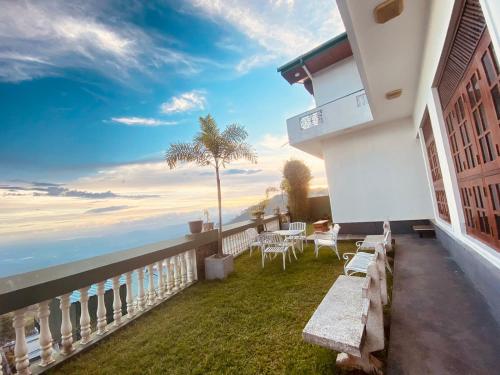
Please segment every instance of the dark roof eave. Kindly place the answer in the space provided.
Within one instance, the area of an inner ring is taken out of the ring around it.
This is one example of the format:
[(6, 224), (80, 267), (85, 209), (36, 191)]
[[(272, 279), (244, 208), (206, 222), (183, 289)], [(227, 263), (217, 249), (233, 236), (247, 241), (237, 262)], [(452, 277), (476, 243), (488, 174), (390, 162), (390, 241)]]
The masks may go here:
[(287, 63), (276, 69), (282, 74), (295, 67), (303, 65), (305, 61), (310, 59), (320, 53), (330, 48), (331, 48), (347, 39), (347, 33), (345, 32), (329, 40), (317, 47)]

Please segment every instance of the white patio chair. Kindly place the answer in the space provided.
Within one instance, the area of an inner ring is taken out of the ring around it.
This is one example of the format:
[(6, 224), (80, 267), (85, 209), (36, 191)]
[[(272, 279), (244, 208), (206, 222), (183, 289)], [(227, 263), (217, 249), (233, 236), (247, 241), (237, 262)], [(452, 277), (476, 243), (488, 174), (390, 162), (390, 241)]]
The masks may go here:
[(327, 247), (334, 251), (340, 260), (340, 257), (337, 246), (338, 235), (340, 228), (339, 224), (335, 224), (331, 232), (314, 232), (315, 240), (314, 238), (315, 250), (315, 256), (318, 257), (319, 253), (319, 249), (323, 247)]
[[(356, 248), (357, 246), (356, 254), (362, 254), (360, 255), (368, 254), (367, 257), (374, 254), (367, 251), (375, 251), (377, 246), (381, 245), (384, 253), (385, 263), (387, 269), (392, 275), (392, 270), (388, 261), (387, 253), (387, 249), (389, 246), (389, 242), (391, 238), (391, 230), (387, 230), (384, 235), (383, 241), (379, 242), (375, 242), (359, 241), (356, 242)], [(353, 254), (352, 252), (347, 254)], [(347, 259), (344, 255), (344, 259)]]
[(291, 262), (291, 258), (289, 250), (290, 248), (290, 242), (284, 241), (280, 235), (273, 233), (260, 233), (259, 237), (262, 256), (262, 266), (264, 269), (265, 260), (269, 254), (270, 259), (272, 254), (274, 259), (278, 254), (282, 254), (283, 260), (283, 270), (287, 269), (286, 268), (286, 255), (288, 254), (289, 261)]
[(248, 228), (245, 232), (248, 242), (250, 257), (252, 254), (253, 248), (256, 247), (260, 250), (261, 244), (258, 237), (259, 237), (259, 233), (257, 232), (256, 228)]
[(301, 252), (303, 252), (304, 246), (304, 241), (307, 241), (306, 232), (306, 223), (304, 222), (294, 222), (289, 224), (289, 230), (299, 230), (303, 231), (300, 234), (291, 236), (287, 236), (286, 239), (289, 240), (293, 241), (293, 246), (295, 243), (295, 241), (300, 241), (300, 248)]

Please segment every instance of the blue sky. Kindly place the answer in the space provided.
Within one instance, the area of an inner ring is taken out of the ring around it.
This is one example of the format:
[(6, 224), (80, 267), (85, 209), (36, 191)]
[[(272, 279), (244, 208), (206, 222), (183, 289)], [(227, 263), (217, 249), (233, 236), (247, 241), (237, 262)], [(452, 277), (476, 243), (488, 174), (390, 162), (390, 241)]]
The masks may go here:
[(221, 126), (235, 122), (244, 125), (259, 156), (259, 165), (236, 163), (223, 176), (225, 211), (227, 217), (263, 197), (265, 187), (279, 184), (281, 164), (289, 157), (305, 158), (313, 170), (315, 186), (325, 186), (321, 163), (286, 146), (285, 119), (308, 109), (312, 104), (312, 97), (299, 85), (292, 87), (276, 72), (276, 67), (344, 30), (334, 1), (206, 1), (202, 0), (141, 2), (137, 1), (0, 1), (0, 227), (0, 242), (10, 244), (41, 237), (64, 239), (110, 232), (124, 224), (150, 225), (155, 220), (174, 224), (201, 214), (201, 208), (213, 209), (216, 205), (213, 175), (191, 165), (170, 172), (162, 161), (162, 154), (171, 142), (190, 140), (197, 130), (199, 116), (211, 113)]

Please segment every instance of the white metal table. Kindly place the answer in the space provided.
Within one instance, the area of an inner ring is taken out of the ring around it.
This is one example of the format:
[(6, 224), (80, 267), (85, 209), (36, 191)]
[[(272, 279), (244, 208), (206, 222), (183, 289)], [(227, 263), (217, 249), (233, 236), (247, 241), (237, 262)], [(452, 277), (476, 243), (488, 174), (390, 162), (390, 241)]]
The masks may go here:
[[(303, 230), (291, 230), (287, 229), (289, 230), (279, 230), (272, 232), (279, 235), (285, 238), (289, 236), (297, 236), (303, 233)], [(292, 245), (292, 252), (295, 258), (296, 260), (297, 258), (295, 251), (295, 240), (292, 239), (291, 243)]]

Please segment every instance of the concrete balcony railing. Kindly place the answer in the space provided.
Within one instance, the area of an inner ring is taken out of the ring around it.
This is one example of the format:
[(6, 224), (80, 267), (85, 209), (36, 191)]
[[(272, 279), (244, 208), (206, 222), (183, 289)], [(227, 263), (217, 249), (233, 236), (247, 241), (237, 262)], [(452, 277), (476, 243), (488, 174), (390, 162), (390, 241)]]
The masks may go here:
[(369, 104), (366, 97), (365, 90), (362, 89), (331, 101), (313, 109), (288, 119), (287, 126), (289, 141), (291, 145), (299, 148), (309, 142), (316, 141), (339, 132), (365, 123), (373, 119)]
[[(217, 230), (147, 245), (0, 279), (0, 315), (10, 314), (15, 332), (14, 354), (17, 373), (23, 375), (42, 372), (84, 350), (194, 283), (204, 275), (204, 258), (217, 252)], [(248, 248), (248, 237), (244, 232), (249, 228), (279, 229), (279, 216), (268, 216), (262, 219), (242, 222), (223, 227), (223, 251), (228, 254), (239, 255)], [(27, 340), (26, 331), (28, 316), (37, 322), (38, 339), (35, 343), (37, 356), (31, 356), (33, 339)], [(0, 375), (2, 374), (2, 358), (0, 354)]]

